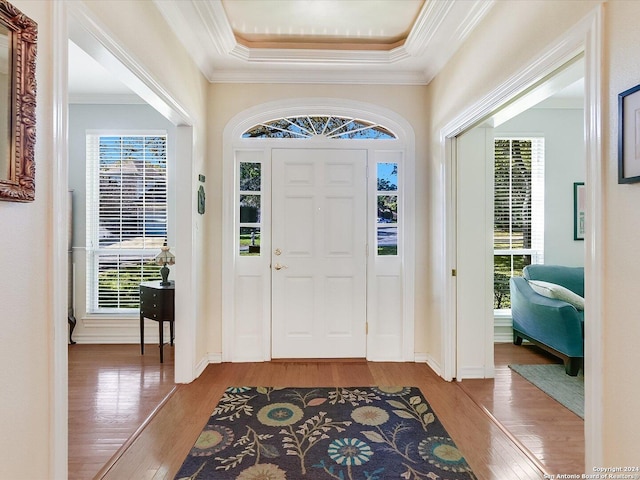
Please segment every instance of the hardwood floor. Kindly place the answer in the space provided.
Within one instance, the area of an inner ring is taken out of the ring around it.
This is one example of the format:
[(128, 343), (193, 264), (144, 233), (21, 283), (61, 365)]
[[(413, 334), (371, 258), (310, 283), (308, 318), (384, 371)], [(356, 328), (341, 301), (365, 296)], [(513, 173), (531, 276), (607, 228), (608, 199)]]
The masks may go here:
[[(582, 473), (584, 452), (583, 421), (542, 392), (508, 369), (507, 363), (551, 362), (553, 358), (532, 347), (517, 347), (505, 344), (496, 346), (496, 379), (445, 383), (426, 364), (350, 362), (288, 362), (221, 364), (209, 365), (201, 376), (191, 384), (178, 386), (172, 394), (173, 358), (165, 348), (165, 364), (161, 366), (156, 355), (148, 354), (142, 359), (136, 346), (95, 346), (75, 345), (70, 348), (70, 440), (69, 479), (103, 478), (108, 479), (172, 479), (225, 389), (232, 385), (315, 386), (414, 385), (420, 388), (447, 430), (462, 451), (479, 479), (495, 480), (541, 479), (544, 473)], [(126, 430), (135, 436), (108, 461), (117, 450), (116, 439), (128, 438)], [(153, 418), (141, 429), (145, 411), (154, 412)], [(153, 409), (169, 393), (169, 397), (160, 409)], [(101, 462), (109, 462), (101, 470)], [(152, 395), (158, 399), (153, 405)]]
[(495, 380), (465, 380), (459, 384), (478, 404), (482, 405), (537, 459), (552, 473), (580, 474), (585, 473), (584, 454), (585, 449), (584, 434), (584, 420), (577, 415), (561, 405), (508, 367), (510, 363), (519, 364), (562, 363), (559, 359), (532, 345), (516, 346), (512, 344), (496, 344), (495, 349)]
[(177, 388), (174, 383), (173, 348), (165, 347), (163, 364), (159, 363), (158, 345), (145, 345), (145, 355), (141, 357), (139, 345), (77, 345), (70, 345), (68, 350), (69, 378), (68, 402), (69, 406), (69, 480), (84, 480), (94, 478), (102, 469), (106, 469), (113, 456), (122, 448), (157, 408)]

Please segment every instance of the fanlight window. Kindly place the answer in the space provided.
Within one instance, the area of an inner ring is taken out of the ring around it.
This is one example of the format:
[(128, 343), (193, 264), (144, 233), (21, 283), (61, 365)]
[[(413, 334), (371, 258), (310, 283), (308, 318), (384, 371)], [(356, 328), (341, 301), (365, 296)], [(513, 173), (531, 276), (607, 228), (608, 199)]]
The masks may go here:
[(333, 139), (397, 139), (396, 135), (385, 127), (376, 123), (350, 117), (328, 116), (296, 116), (276, 119), (253, 126), (242, 134), (242, 138), (308, 138), (321, 136)]

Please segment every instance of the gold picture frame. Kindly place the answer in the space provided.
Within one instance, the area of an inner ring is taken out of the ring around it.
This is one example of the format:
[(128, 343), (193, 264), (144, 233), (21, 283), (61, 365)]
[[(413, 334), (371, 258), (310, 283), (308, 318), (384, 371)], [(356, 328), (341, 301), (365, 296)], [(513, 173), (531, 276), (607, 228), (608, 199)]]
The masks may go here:
[(37, 24), (14, 6), (5, 0), (0, 0), (0, 57), (4, 58), (6, 67), (4, 92), (0, 96), (0, 116), (6, 120), (0, 121), (6, 128), (0, 128), (0, 192), (0, 200), (20, 202), (27, 202), (35, 200), (35, 154), (36, 132), (36, 80)]

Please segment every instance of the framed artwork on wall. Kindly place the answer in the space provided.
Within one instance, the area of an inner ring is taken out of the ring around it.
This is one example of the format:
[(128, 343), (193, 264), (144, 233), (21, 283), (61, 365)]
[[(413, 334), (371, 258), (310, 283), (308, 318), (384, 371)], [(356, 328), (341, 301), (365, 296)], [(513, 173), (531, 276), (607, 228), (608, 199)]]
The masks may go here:
[(35, 198), (35, 154), (36, 132), (36, 61), (38, 28), (37, 24), (6, 0), (0, 0), (0, 100), (0, 166), (0, 200), (18, 202), (32, 202)]
[[(199, 214), (203, 215), (205, 212), (205, 190), (203, 185), (200, 185), (197, 192), (197, 210)], [(205, 176), (201, 174), (199, 176), (199, 181), (203, 183), (205, 182)]]
[(623, 92), (618, 95), (618, 182), (619, 184), (640, 182), (640, 84)]
[(584, 240), (585, 236), (585, 218), (586, 196), (586, 192), (584, 182), (575, 182), (573, 185), (574, 211), (574, 240)]

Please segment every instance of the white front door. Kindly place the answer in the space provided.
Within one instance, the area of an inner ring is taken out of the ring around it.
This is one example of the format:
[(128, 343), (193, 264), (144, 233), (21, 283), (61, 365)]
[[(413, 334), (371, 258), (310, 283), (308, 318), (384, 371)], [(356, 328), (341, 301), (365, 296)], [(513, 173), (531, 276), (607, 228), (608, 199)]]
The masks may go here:
[(274, 149), (272, 155), (272, 358), (341, 358), (366, 356), (366, 261), (367, 221), (366, 182), (367, 150), (299, 149)]

